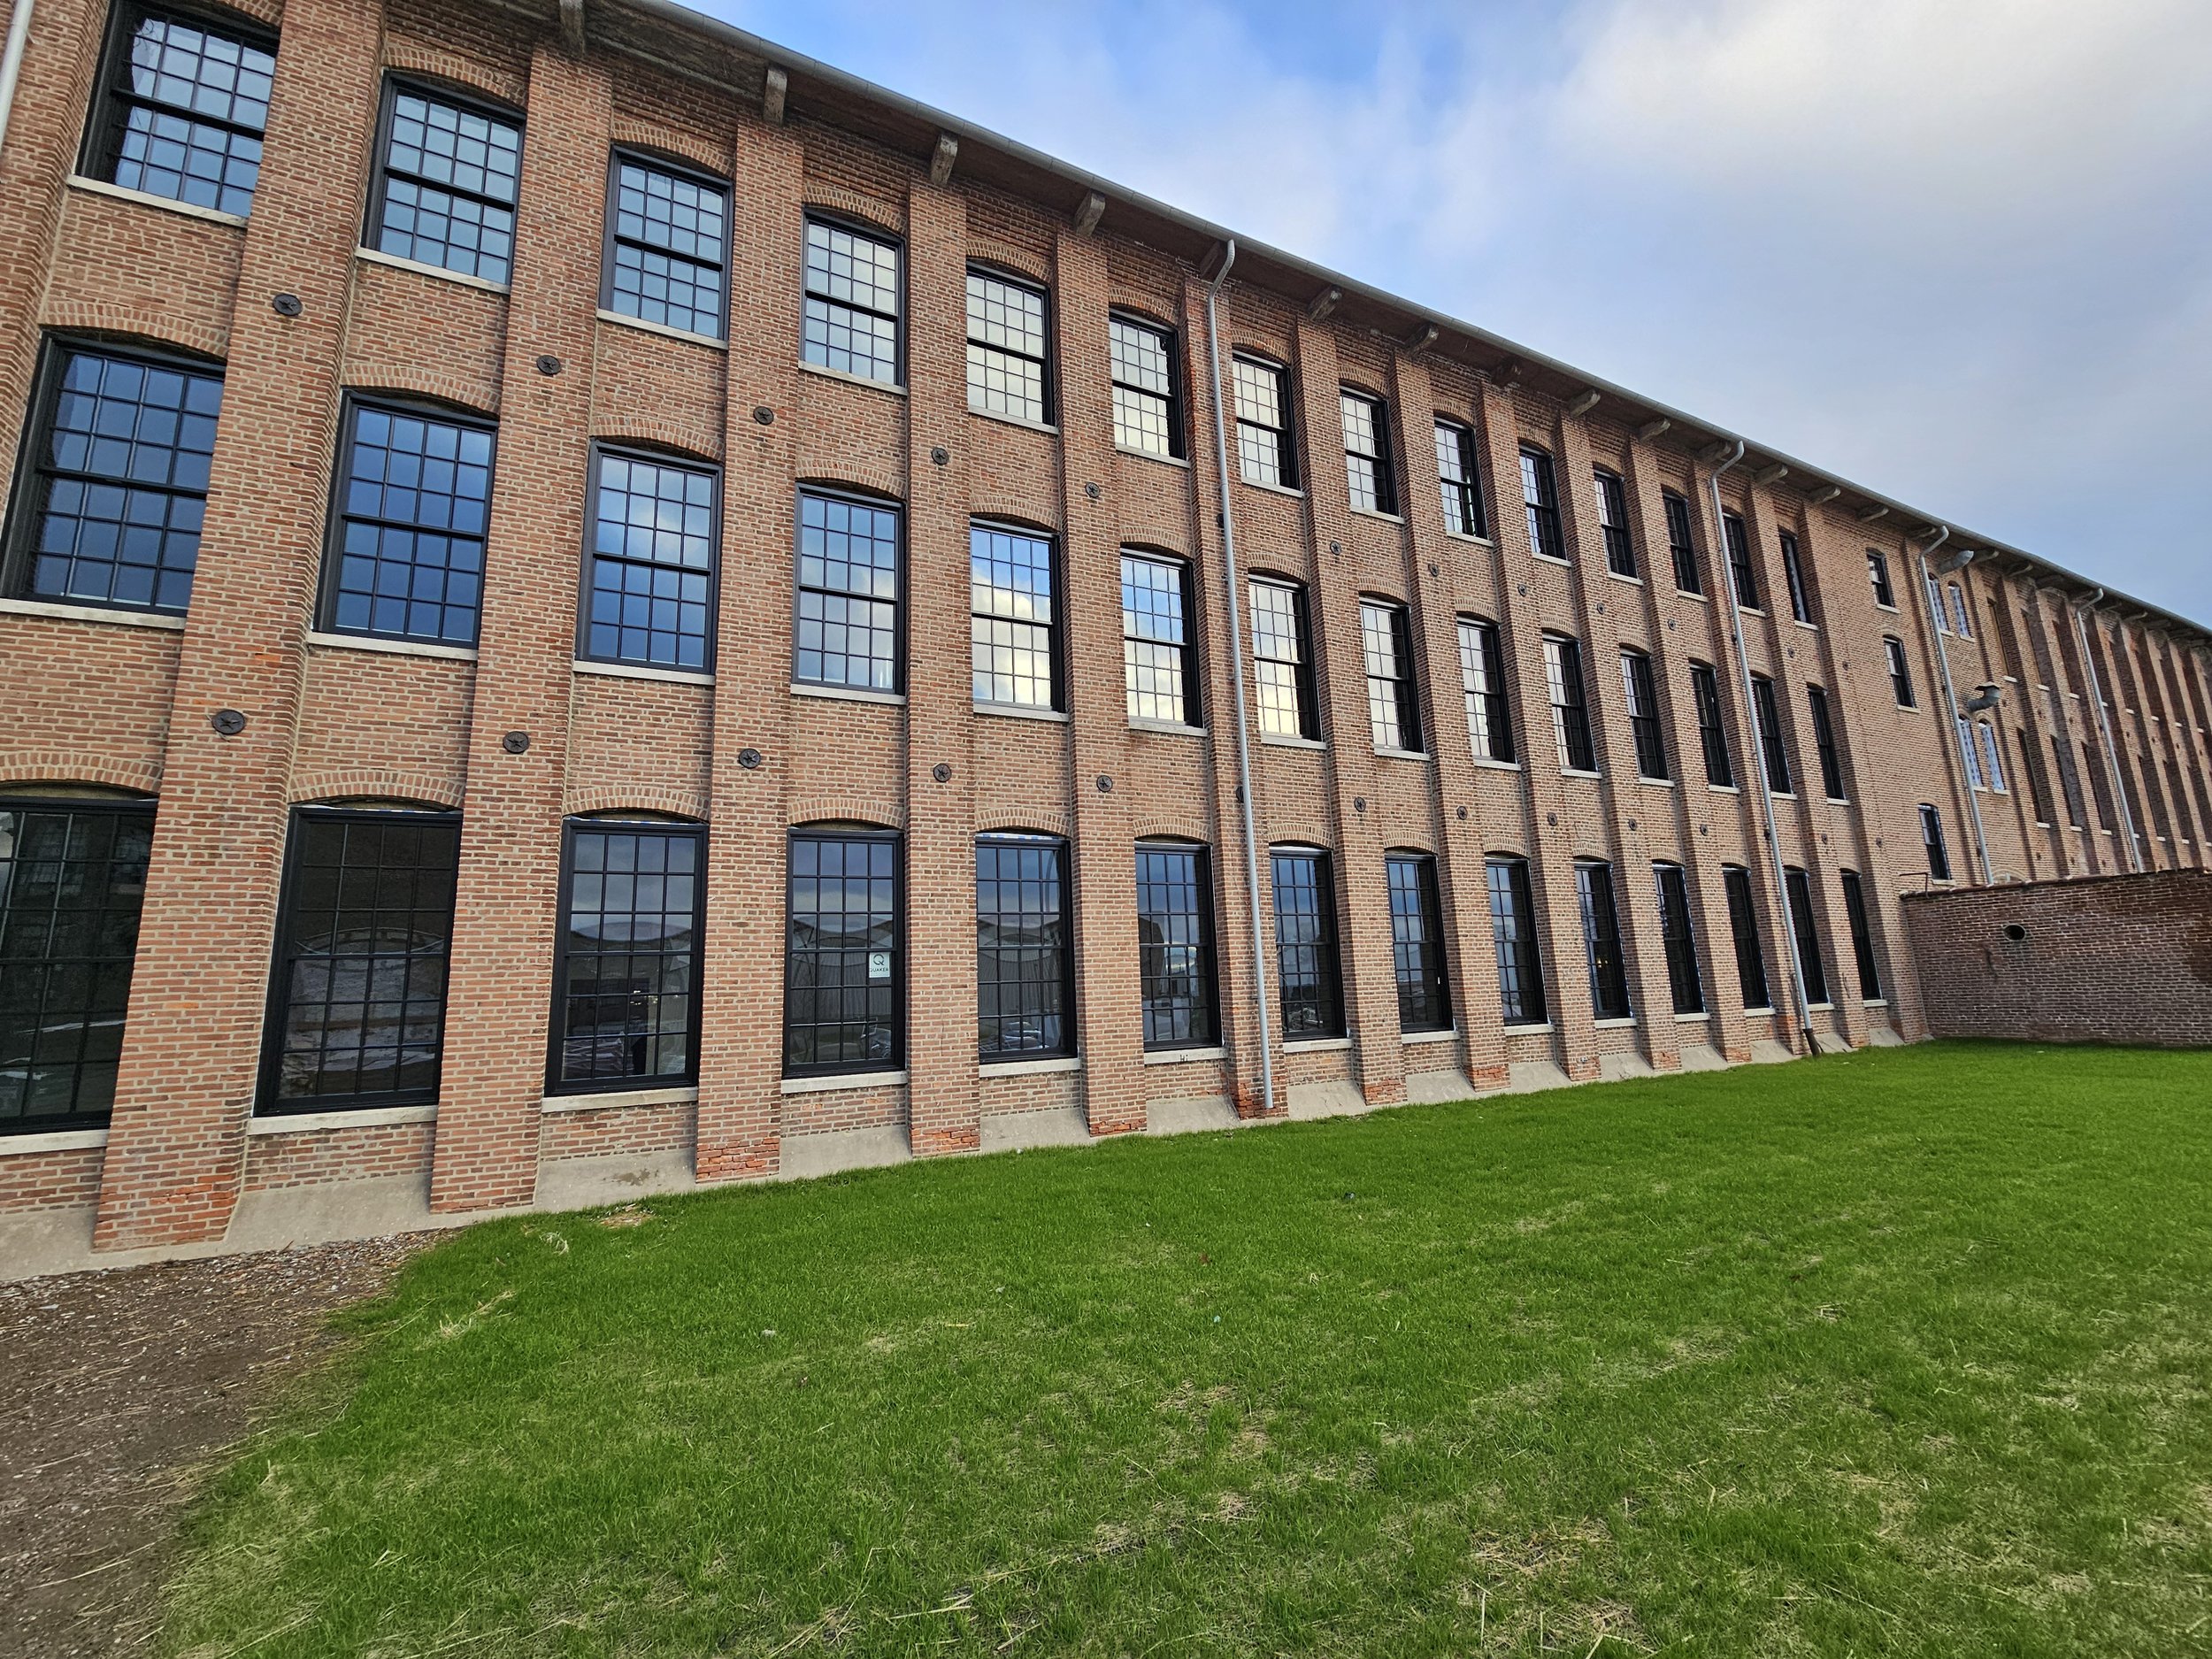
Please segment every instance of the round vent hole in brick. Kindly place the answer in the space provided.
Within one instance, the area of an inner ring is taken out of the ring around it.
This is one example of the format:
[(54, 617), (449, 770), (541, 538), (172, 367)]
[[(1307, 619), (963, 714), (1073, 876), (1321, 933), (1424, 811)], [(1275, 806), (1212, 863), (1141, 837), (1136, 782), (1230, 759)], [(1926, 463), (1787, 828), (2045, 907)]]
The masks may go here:
[(2009, 941), (2016, 944), (2025, 942), (2028, 937), (2027, 928), (2019, 924), (2007, 924), (2002, 929), (2003, 936)]

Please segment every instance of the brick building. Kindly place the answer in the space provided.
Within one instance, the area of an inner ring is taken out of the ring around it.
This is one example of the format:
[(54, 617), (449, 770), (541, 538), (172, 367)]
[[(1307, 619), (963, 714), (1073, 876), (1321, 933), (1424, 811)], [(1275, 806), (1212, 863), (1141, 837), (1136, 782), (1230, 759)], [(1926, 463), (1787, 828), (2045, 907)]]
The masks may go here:
[(1295, 260), (657, 0), (234, 0), (227, 6), (13, 0), (0, 156), (0, 453), (12, 458), (0, 627), (0, 1217), (66, 1213), (106, 1250), (219, 1240), (243, 1200), (383, 1181), (448, 1216), (546, 1201), (574, 1171), (629, 1161), (709, 1183), (825, 1166), (887, 1145), (921, 1154), (1701, 1064), (1925, 1033), (1899, 896), (1922, 887), (2205, 866), (2212, 664), (2199, 627), (1486, 334)]

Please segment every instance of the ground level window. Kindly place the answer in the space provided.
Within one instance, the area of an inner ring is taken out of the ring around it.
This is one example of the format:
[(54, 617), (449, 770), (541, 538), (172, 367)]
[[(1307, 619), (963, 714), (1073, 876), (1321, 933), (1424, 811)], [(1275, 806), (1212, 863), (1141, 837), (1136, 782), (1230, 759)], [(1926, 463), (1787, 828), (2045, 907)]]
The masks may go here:
[(1503, 1021), (1507, 1025), (1542, 1024), (1548, 1018), (1527, 863), (1521, 858), (1490, 858), (1486, 870), (1491, 905)]
[(902, 1054), (902, 922), (900, 843), (895, 833), (834, 829), (795, 832), (789, 843), (784, 1068), (789, 1076), (895, 1067)]
[(1210, 875), (1206, 849), (1191, 843), (1140, 842), (1136, 849), (1136, 883), (1144, 1048), (1153, 1049), (1210, 1045), (1217, 1040), (1216, 994)]
[(1823, 953), (1812, 902), (1809, 877), (1801, 868), (1786, 868), (1786, 892), (1798, 960), (1808, 1002), (1814, 1004), (1826, 1003), (1829, 998)]
[(1630, 1018), (1631, 1008), (1610, 864), (1596, 862), (1579, 862), (1575, 868), (1592, 981), (1594, 1014), (1599, 1020)]
[(1443, 932), (1434, 858), (1424, 854), (1394, 854), (1386, 860), (1401, 1027), (1403, 1032), (1442, 1031), (1452, 1028), (1443, 943)]
[(112, 1105), (154, 820), (151, 803), (0, 799), (0, 1134), (96, 1126), (107, 1121)]
[(703, 826), (584, 819), (567, 825), (562, 919), (555, 974), (557, 995), (549, 1087), (557, 1092), (686, 1084), (696, 1077), (696, 996), (699, 945), (703, 926)]
[(1862, 998), (1869, 1002), (1880, 1000), (1883, 994), (1870, 933), (1870, 920), (1862, 882), (1856, 872), (1846, 870), (1839, 874)]
[(1284, 1038), (1292, 1041), (1337, 1036), (1344, 1030), (1333, 887), (1328, 853), (1315, 848), (1277, 848), (1271, 856)]
[(429, 1102), (438, 1096), (460, 825), (457, 813), (302, 808), (294, 816), (280, 923), (260, 1110), (276, 1112)]
[(1768, 1010), (1772, 1005), (1758, 930), (1748, 871), (1741, 866), (1724, 865), (1723, 877), (1743, 1007), (1747, 1010)]
[(1696, 953), (1696, 943), (1685, 871), (1679, 864), (1661, 862), (1654, 865), (1673, 1010), (1678, 1015), (1691, 1016), (1706, 1011)]
[(1025, 834), (996, 834), (979, 839), (977, 845), (979, 1050), (984, 1059), (1071, 1055), (1074, 1052), (1071, 931), (1069, 925), (1066, 844), (1056, 837)]

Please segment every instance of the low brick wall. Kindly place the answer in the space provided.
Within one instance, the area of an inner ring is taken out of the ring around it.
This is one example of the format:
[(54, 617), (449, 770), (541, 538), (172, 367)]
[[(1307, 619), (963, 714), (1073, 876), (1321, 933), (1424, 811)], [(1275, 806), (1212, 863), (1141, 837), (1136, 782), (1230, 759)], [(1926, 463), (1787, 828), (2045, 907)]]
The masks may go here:
[(2009, 885), (1909, 895), (1901, 906), (1918, 969), (1927, 1023), (1934, 1036), (2185, 1047), (2212, 1046), (2212, 871), (2176, 871), (2092, 879)]

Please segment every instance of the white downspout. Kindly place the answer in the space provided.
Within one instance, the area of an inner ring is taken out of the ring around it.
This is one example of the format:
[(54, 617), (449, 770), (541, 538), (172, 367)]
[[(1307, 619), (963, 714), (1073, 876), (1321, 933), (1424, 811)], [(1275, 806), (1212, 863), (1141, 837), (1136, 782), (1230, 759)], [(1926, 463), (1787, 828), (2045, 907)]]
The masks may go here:
[(1994, 882), (1978, 801), (1971, 781), (1978, 769), (1978, 761), (1966, 748), (1973, 741), (1971, 724), (1961, 717), (1945, 644), (1947, 618), (1943, 609), (1943, 595), (1930, 569), (1927, 557), (1949, 539), (1950, 526), (1939, 524), (1935, 537), (1917, 553), (1923, 603), (1935, 612), (1931, 618), (1938, 657), (1946, 710), (1951, 718), (1953, 746), (1961, 753), (1961, 777), (1985, 887)]
[[(1785, 926), (1783, 930), (1801, 1038), (1808, 1055), (1818, 1053), (1811, 1026), (1809, 997), (1803, 964), (1798, 949), (1793, 914), (1772, 803), (1773, 797), (1743, 632), (1740, 598), (1732, 570), (1723, 569), (1720, 581), (1728, 595), (1732, 639), (1737, 666), (1739, 684), (1748, 721), (1749, 746), (1755, 759), (1765, 841)], [(1747, 448), (1743, 439), (1734, 439), (1731, 453), (1715, 468), (1709, 479), (1715, 534), (1722, 539), (1722, 564), (1726, 565), (1725, 511), (1719, 488), (1719, 478), (1740, 462)]]
[(16, 0), (4, 49), (4, 55), (0, 57), (0, 146), (4, 146), (17, 88), (32, 18), (34, 0)]
[(1220, 267), (1207, 290), (1205, 301), (1210, 386), (1219, 495), (1219, 514), (1225, 545), (1224, 573), (1231, 646), (1238, 778), (1251, 927), (1264, 1111), (1275, 1110), (1269, 986), (1248, 744), (1240, 590), (1218, 347), (1216, 301), (1237, 257), (1236, 242), (1225, 240)]
[(2101, 586), (2091, 598), (2079, 607), (2070, 607), (2085, 672), (2088, 675), (2109, 781), (2122, 824), (2131, 872), (2141, 873), (2142, 867), (2134, 820), (2107, 711), (2106, 702), (2084, 615), (2102, 601), (2107, 590)]

